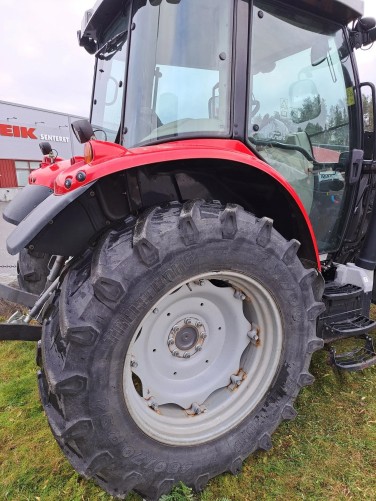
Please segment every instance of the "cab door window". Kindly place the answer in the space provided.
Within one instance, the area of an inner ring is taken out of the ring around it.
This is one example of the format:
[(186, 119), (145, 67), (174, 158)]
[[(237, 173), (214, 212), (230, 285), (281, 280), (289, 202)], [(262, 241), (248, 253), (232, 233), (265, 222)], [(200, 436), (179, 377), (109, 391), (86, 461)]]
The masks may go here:
[(307, 16), (299, 11), (288, 12), (285, 5), (265, 0), (255, 0), (253, 10), (250, 86), (248, 125), (248, 137), (250, 142), (264, 160), (281, 173), (297, 192), (312, 221), (320, 249), (324, 251), (336, 248), (345, 214), (346, 189), (345, 184), (345, 170), (352, 139), (350, 134), (355, 101), (352, 70), (346, 42), (342, 28), (333, 23)]

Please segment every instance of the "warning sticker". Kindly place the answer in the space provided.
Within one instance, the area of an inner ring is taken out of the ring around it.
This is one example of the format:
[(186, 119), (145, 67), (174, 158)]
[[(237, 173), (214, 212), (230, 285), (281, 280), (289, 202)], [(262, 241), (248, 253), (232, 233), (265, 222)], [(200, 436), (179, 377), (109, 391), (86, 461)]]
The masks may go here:
[(355, 105), (355, 96), (353, 87), (349, 87), (346, 89), (347, 95), (347, 104), (348, 106), (352, 106)]

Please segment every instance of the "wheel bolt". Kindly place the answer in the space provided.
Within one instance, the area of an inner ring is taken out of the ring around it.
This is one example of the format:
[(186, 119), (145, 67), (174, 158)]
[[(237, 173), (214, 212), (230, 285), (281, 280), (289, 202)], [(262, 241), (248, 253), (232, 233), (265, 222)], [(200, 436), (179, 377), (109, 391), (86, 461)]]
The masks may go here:
[(202, 346), (200, 345), (196, 345), (195, 347), (195, 351), (198, 352), (202, 351)]
[(202, 413), (203, 412), (201, 408), (198, 403), (194, 402), (191, 406), (191, 409), (195, 415), (198, 415)]
[(174, 326), (172, 329), (173, 334), (174, 333), (177, 333), (179, 331), (179, 327), (178, 326)]
[(172, 346), (170, 345), (174, 344), (174, 339), (170, 338), (168, 340), (168, 346)]
[(186, 318), (185, 320), (184, 318), (184, 323), (187, 324), (187, 325), (192, 323), (192, 322), (190, 318)]
[(198, 321), (199, 322), (196, 322), (195, 326), (198, 327), (202, 327), (203, 326), (202, 322)]
[(157, 411), (159, 407), (157, 401), (152, 398), (148, 401), (148, 405), (152, 410)]
[(179, 355), (179, 351), (178, 350), (174, 350), (172, 353), (173, 356), (178, 357)]
[(201, 340), (202, 339), (206, 339), (207, 337), (207, 336), (206, 332), (202, 332), (200, 335)]
[(239, 385), (241, 384), (243, 379), (242, 378), (241, 376), (233, 375), (232, 374), (230, 378), (232, 383), (233, 384), (237, 386), (241, 386)]
[(191, 355), (189, 353), (185, 352), (183, 356), (183, 358), (188, 359), (189, 359)]
[(258, 342), (259, 338), (258, 334), (256, 329), (251, 329), (253, 330), (248, 331), (247, 335), (250, 339), (252, 343), (256, 344)]

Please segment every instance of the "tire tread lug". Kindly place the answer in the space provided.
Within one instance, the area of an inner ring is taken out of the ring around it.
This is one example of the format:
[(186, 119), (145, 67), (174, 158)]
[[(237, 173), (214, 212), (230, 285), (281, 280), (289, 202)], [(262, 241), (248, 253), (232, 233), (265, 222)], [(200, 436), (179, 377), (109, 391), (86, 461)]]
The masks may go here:
[(133, 239), (133, 246), (137, 249), (139, 256), (146, 266), (151, 267), (159, 261), (159, 253), (158, 249), (154, 246), (150, 240), (150, 236), (152, 233), (151, 227), (150, 229), (152, 218), (158, 209), (156, 207), (142, 214), (137, 221), (135, 227)]
[(181, 236), (185, 245), (188, 246), (198, 243), (199, 239), (199, 231), (196, 223), (201, 219), (200, 210), (200, 206), (205, 202), (202, 200), (195, 200), (184, 203), (181, 209), (179, 220), (179, 228)]
[(262, 217), (264, 218), (258, 220), (256, 224), (257, 224), (258, 228), (258, 233), (256, 239), (257, 244), (265, 248), (269, 243), (271, 239), (271, 234), (273, 226), (273, 220), (269, 218), (266, 217)]
[(241, 207), (235, 204), (227, 204), (220, 217), (222, 233), (222, 237), (225, 239), (229, 239), (233, 240), (235, 237), (238, 230), (238, 226), (237, 221), (238, 214), (241, 209)]

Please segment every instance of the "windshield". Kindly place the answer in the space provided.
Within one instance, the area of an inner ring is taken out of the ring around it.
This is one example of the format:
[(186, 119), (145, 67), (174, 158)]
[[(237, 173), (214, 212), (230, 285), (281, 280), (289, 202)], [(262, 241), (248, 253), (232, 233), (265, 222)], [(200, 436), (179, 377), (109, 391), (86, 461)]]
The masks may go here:
[(229, 134), (231, 57), (232, 53), (232, 0), (182, 0), (172, 3), (165, 0), (147, 3), (143, 0), (136, 0), (133, 7), (135, 14), (132, 21), (135, 28), (132, 32), (131, 49), (129, 65), (125, 125), (127, 132), (123, 140), (127, 147), (154, 142), (158, 140), (193, 135), (220, 136)]
[(309, 215), (314, 228), (320, 251), (336, 250), (344, 223), (347, 191), (345, 184), (345, 171), (352, 146), (351, 125), (355, 111), (355, 100), (353, 76), (349, 54), (342, 29), (337, 25), (310, 17), (299, 11), (286, 12), (286, 7), (270, 1), (255, 0), (253, 11), (252, 41), (248, 131), (249, 140), (264, 160), (281, 173), (297, 192)]
[(122, 15), (116, 19), (108, 29), (103, 37), (104, 41), (96, 54), (97, 60), (94, 90), (91, 119), (91, 122), (98, 138), (114, 142), (120, 137), (119, 132), (119, 128), (121, 123), (125, 76), (127, 43), (128, 43), (128, 24), (129, 16)]

